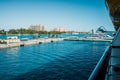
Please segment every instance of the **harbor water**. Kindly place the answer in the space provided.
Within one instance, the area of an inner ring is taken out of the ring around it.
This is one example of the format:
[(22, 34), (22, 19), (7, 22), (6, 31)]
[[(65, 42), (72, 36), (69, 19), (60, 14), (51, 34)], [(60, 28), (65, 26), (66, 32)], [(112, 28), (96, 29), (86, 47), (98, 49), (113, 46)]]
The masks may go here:
[(87, 80), (92, 71), (101, 57), (106, 48), (109, 44), (108, 42), (93, 42), (75, 41), (58, 41), (60, 42), (56, 42), (44, 44), (39, 44), (27, 46), (4, 49), (0, 50), (0, 80)]
[[(18, 36), (19, 39), (28, 38), (29, 39), (42, 38), (48, 38), (48, 34), (43, 34), (37, 35), (33, 34), (35, 35), (27, 34), (28, 35), (22, 34), (24, 35), (0, 35), (0, 39), (7, 39), (8, 36)], [(58, 38), (65, 38), (71, 36), (82, 37), (88, 35), (86, 34), (54, 34), (56, 35), (57, 35)], [(52, 36), (53, 34), (49, 35)]]

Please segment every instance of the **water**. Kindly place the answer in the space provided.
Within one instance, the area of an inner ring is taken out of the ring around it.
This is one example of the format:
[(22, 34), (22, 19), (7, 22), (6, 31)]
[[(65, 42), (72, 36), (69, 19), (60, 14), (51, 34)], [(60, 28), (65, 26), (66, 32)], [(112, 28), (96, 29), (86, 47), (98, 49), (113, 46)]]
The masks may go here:
[[(57, 34), (59, 38), (65, 38), (65, 37), (69, 37), (69, 36), (77, 36), (77, 37), (82, 37), (88, 34)], [(16, 36), (18, 36), (19, 39), (28, 38), (28, 39), (33, 39), (35, 37), (35, 38), (39, 38), (38, 35), (31, 35), (31, 34), (28, 34), (28, 35), (16, 35)], [(48, 38), (48, 34), (40, 34), (40, 38)], [(6, 35), (0, 35), (0, 39), (7, 39), (7, 36)], [(51, 35), (52, 35), (52, 34)], [(11, 36), (12, 36), (12, 35)], [(15, 35), (14, 35), (15, 36)]]
[[(17, 37), (20, 39), (24, 38), (33, 39), (33, 36), (31, 35), (22, 35)], [(8, 36), (4, 35), (0, 35), (0, 39), (7, 39)], [(14, 34), (14, 36), (15, 36), (15, 35)], [(17, 35), (16, 34), (16, 36), (17, 36)]]
[(87, 80), (92, 71), (102, 55), (105, 49), (109, 44), (110, 43), (104, 42), (92, 42), (74, 41), (59, 41), (61, 42), (57, 42), (45, 44), (31, 45), (32, 46), (19, 47), (7, 49), (0, 50), (0, 80)]

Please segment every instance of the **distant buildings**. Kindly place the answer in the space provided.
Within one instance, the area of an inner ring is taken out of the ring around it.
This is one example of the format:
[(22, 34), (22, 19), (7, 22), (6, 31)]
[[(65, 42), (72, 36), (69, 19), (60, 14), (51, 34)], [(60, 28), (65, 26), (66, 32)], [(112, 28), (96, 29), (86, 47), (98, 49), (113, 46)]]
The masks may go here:
[[(40, 31), (45, 31), (45, 27), (42, 25), (32, 25), (28, 28), (31, 30)], [(51, 31), (61, 32), (65, 32), (68, 31), (64, 28), (62, 27), (59, 27), (55, 28)]]
[(45, 29), (43, 25), (32, 25), (28, 28), (31, 30), (40, 31), (44, 31)]
[(61, 27), (56, 27), (58, 28), (54, 28), (53, 31), (62, 32), (66, 32), (67, 30), (65, 28)]

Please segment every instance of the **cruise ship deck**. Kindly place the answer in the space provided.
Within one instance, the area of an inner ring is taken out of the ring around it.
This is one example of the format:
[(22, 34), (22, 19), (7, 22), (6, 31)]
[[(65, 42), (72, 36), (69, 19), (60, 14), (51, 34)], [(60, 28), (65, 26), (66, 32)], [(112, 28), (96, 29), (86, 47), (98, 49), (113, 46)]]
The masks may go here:
[(120, 80), (120, 42), (119, 44), (120, 38), (120, 29), (119, 29), (117, 34), (111, 45), (110, 56), (108, 63), (107, 71), (106, 75), (106, 79), (104, 80)]
[(89, 80), (120, 80), (120, 0), (105, 0), (105, 3), (107, 8), (109, 12), (109, 14), (113, 24), (116, 31), (115, 37), (114, 38), (111, 44), (106, 50), (100, 60), (95, 68), (92, 73), (90, 77), (89, 76)]

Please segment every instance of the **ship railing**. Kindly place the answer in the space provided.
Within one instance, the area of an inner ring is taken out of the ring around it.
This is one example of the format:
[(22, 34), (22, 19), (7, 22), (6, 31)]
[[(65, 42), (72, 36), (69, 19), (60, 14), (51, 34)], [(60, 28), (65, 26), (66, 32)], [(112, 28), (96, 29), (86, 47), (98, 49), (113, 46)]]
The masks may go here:
[(104, 80), (107, 73), (107, 69), (109, 64), (110, 54), (111, 56), (111, 51), (113, 47), (115, 48), (116, 47), (120, 48), (120, 42), (119, 44), (120, 38), (120, 26), (119, 29), (118, 29), (114, 38), (110, 46), (106, 48), (106, 49), (103, 55), (97, 64), (95, 68), (91, 74), (88, 80)]
[(108, 65), (111, 51), (111, 47), (109, 46), (108, 46), (103, 54), (101, 58), (97, 64), (95, 68), (91, 74), (88, 80), (104, 80), (106, 75)]

